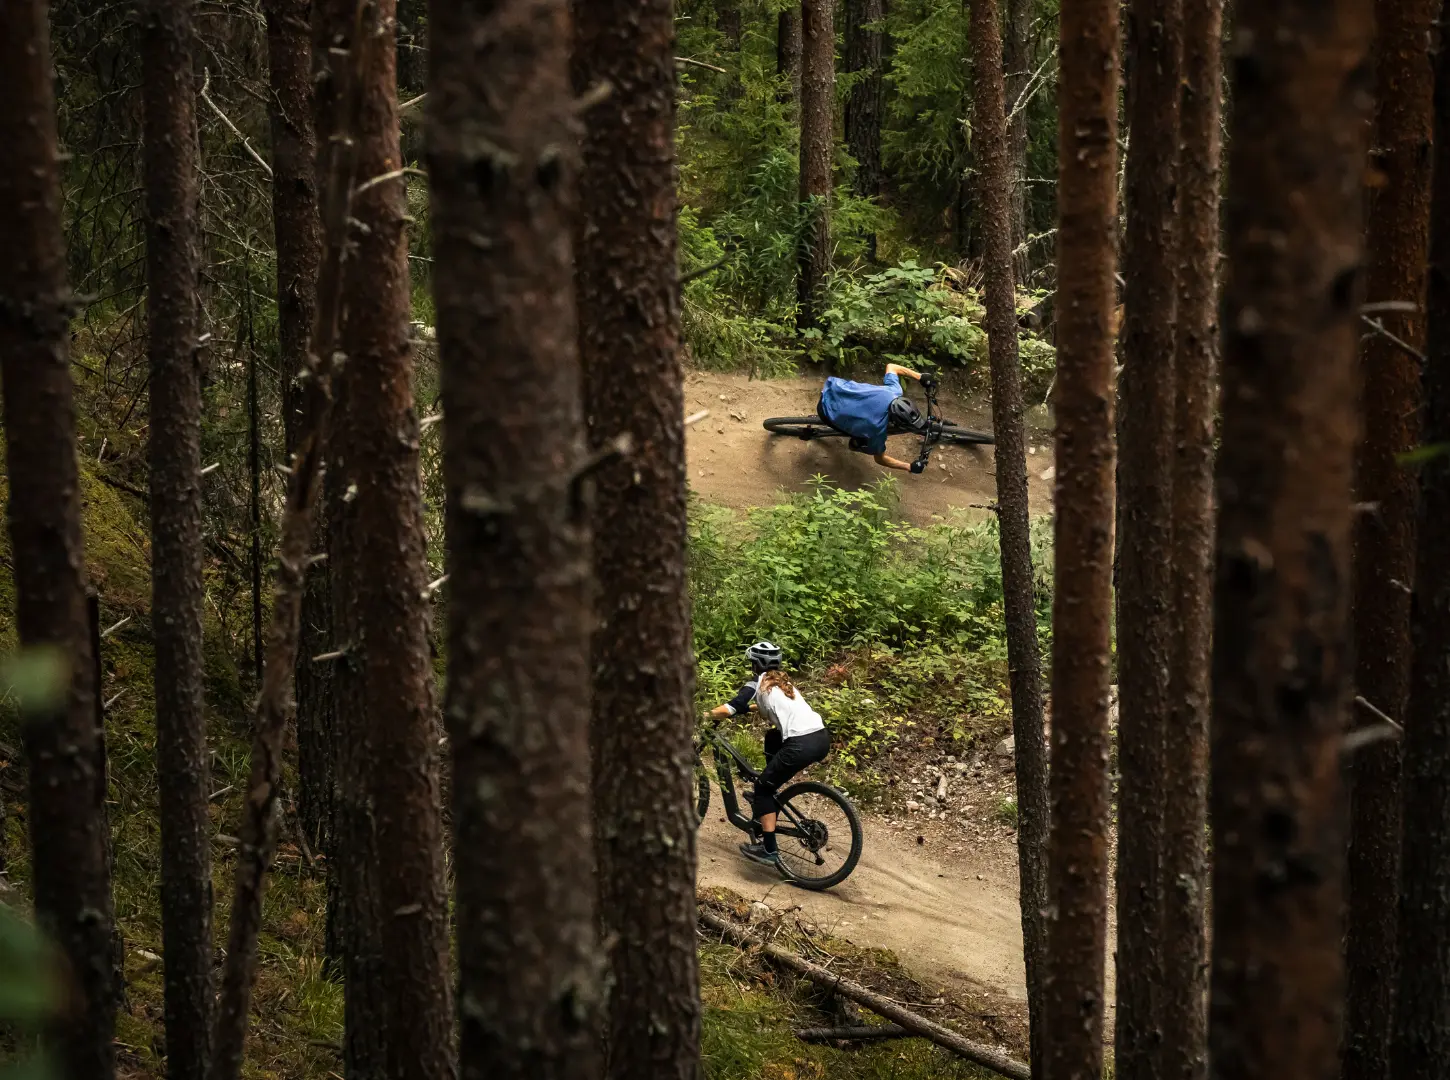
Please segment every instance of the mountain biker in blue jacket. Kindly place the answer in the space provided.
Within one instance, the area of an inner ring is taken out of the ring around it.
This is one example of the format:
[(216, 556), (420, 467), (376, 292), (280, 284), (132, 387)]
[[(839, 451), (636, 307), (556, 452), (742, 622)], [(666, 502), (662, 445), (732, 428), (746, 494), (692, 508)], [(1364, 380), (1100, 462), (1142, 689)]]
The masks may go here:
[(906, 428), (916, 428), (920, 423), (920, 412), (903, 394), (899, 377), (904, 375), (922, 382), (922, 373), (891, 362), (887, 366), (882, 385), (857, 382), (834, 377), (827, 377), (818, 406), (818, 413), (825, 421), (853, 436), (852, 447), (874, 455), (876, 463), (888, 468), (919, 473), (922, 468), (893, 458), (886, 454), (888, 427), (894, 413)]
[(745, 650), (752, 667), (752, 679), (743, 684), (733, 699), (711, 711), (711, 716), (728, 717), (746, 711), (753, 700), (762, 716), (773, 724), (763, 740), (767, 765), (756, 781), (752, 798), (752, 814), (760, 829), (760, 842), (741, 844), (739, 850), (748, 859), (787, 873), (779, 858), (776, 833), (779, 804), (775, 798), (779, 788), (807, 766), (823, 761), (830, 751), (830, 734), (819, 714), (806, 703), (804, 697), (781, 668), (782, 651), (771, 642), (761, 641)]

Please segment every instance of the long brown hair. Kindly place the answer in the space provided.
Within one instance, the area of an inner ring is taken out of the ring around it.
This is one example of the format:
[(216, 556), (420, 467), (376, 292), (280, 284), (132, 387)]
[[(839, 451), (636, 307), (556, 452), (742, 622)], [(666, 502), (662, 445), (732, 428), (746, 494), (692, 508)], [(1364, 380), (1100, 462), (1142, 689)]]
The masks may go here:
[(782, 669), (770, 669), (762, 675), (758, 684), (757, 695), (763, 697), (771, 688), (780, 688), (788, 698), (794, 699), (796, 695), (796, 690), (789, 676)]

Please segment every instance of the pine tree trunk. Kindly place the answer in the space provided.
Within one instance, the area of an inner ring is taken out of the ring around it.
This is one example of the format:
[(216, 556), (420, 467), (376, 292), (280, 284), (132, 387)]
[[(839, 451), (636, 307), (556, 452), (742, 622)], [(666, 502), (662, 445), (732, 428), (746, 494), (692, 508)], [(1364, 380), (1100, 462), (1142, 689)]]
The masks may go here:
[(1217, 475), (1219, 518), (1214, 620), (1212, 774), (1214, 845), (1210, 1053), (1215, 1076), (1230, 1080), (1275, 1076), (1323, 1080), (1338, 1076), (1343, 992), (1342, 928), (1343, 812), (1340, 771), (1341, 736), (1351, 678), (1348, 619), (1353, 451), (1356, 433), (1355, 365), (1363, 242), (1360, 182), (1364, 167), (1372, 13), (1367, 3), (1272, 0), (1237, 9), (1227, 216), (1228, 259), (1224, 301), (1223, 428)]
[(743, 24), (739, 0), (715, 0), (716, 26), (724, 38), (726, 48), (732, 51), (739, 51), (741, 47)]
[(1030, 532), (1023, 395), (1011, 251), (1009, 146), (1006, 128), (1001, 43), (996, 0), (971, 0), (971, 36), (975, 49), (975, 128), (979, 165), (979, 196), (985, 232), (984, 291), (991, 372), (1001, 562), (1016, 753), (1020, 901), (1028, 999), (1031, 1063), (1040, 1076), (1044, 1057), (1042, 998), (1046, 951), (1048, 796), (1048, 771)]
[(590, 798), (590, 558), (580, 471), (585, 459), (572, 276), (575, 120), (568, 65), (571, 29), (566, 0), (499, 0), (483, 12), (453, 4), (435, 8), (429, 109), (437, 306), (442, 382), (450, 585), (448, 720), (452, 755), (462, 1080), (561, 1080), (598, 1077), (603, 961), (597, 941)]
[[(394, 44), (388, 36), (371, 53), (363, 84), (362, 126), (357, 135), (359, 189), (350, 208), (354, 224), (344, 281), (343, 364), (334, 382), (336, 416), (328, 457), (330, 556), (333, 591), (333, 650), (345, 653), (333, 666), (336, 701), (336, 831), (333, 847), (345, 989), (345, 1057), (349, 1077), (437, 1079), (450, 1074), (446, 906), (442, 879), (441, 808), (432, 721), (433, 699), (417, 428), (408, 337), (409, 297), (401, 178), (363, 185), (396, 169), (400, 154)], [(326, 12), (338, 46), (338, 30), (350, 27), (352, 4), (342, 0)], [(395, 14), (389, 0), (381, 0), (376, 15), (385, 27)]]
[(0, 265), (0, 366), (9, 502), (7, 515), (16, 591), (15, 619), (20, 643), (42, 665), (44, 653), (60, 659), (54, 694), (22, 704), (24, 747), (29, 767), (29, 819), (33, 897), (37, 923), (54, 940), (72, 973), (73, 1005), (45, 1035), (59, 1074), (69, 1080), (106, 1080), (114, 1074), (115, 991), (110, 960), (112, 908), (101, 815), (97, 806), (96, 685), (87, 623), (74, 407), (67, 346), (73, 299), (67, 285), (62, 230), (58, 151), (46, 6), (38, 0), (13, 0), (0, 6), (0, 140), (10, 166), (0, 171), (0, 234), (6, 238), (6, 256)]
[[(1391, 1074), (1394, 1080), (1437, 1080), (1450, 1074), (1450, 561), (1450, 457), (1443, 452), (1420, 465), (1414, 592), (1412, 603), (1413, 653), (1404, 737), (1402, 790), (1403, 842), (1398, 928), (1399, 966), (1394, 1005)], [(1430, 448), (1450, 445), (1450, 50), (1441, 47), (1434, 59), (1433, 162), (1426, 336), (1421, 443)]]
[[(269, 112), (273, 173), (272, 192), (277, 270), (278, 346), (282, 388), (285, 450), (289, 461), (297, 443), (304, 397), (297, 377), (304, 370), (316, 305), (316, 279), (323, 246), (318, 202), (316, 123), (314, 106), (310, 0), (266, 0), (269, 67)], [(328, 571), (325, 561), (309, 569), (302, 607), (300, 642), (295, 675), (298, 788), (298, 812), (310, 849), (326, 854), (331, 810), (331, 718), (330, 667), (314, 665), (310, 658), (328, 650), (330, 614)], [(317, 529), (325, 550), (326, 526)]]
[[(1013, 250), (1020, 249), (1027, 239), (1027, 160), (1028, 142), (1027, 109), (1019, 105), (1028, 88), (1034, 66), (1030, 39), (1033, 5), (1033, 0), (1007, 0), (1004, 42), (1007, 110), (1011, 120), (1008, 126), (1009, 166), (1011, 182), (1010, 203)], [(1027, 252), (1015, 260), (1019, 276), (1024, 276), (1028, 266)]]
[(1172, 464), (1172, 634), (1168, 688), (1170, 709), (1164, 747), (1162, 998), (1161, 1076), (1166, 1080), (1207, 1080), (1207, 975), (1206, 954), (1208, 735), (1212, 610), (1214, 422), (1217, 404), (1218, 283), (1222, 0), (1184, 0), (1184, 89), (1181, 107), (1182, 153), (1179, 170), (1179, 244), (1175, 416), (1176, 444)]
[(1115, 1076), (1124, 1080), (1155, 1080), (1159, 1075), (1158, 1049), (1164, 1037), (1161, 1018), (1163, 898), (1162, 886), (1165, 742), (1169, 713), (1168, 682), (1173, 637), (1171, 552), (1173, 539), (1172, 488), (1175, 439), (1175, 348), (1177, 249), (1176, 204), (1182, 57), (1182, 0), (1133, 0), (1127, 11), (1126, 42), (1132, 87), (1129, 97), (1130, 148), (1125, 164), (1124, 318), (1118, 416), (1118, 481), (1119, 543), (1117, 635), (1120, 696), (1118, 822)]
[[(686, 577), (686, 487), (676, 234), (672, 0), (592, 0), (576, 7), (575, 90), (607, 80), (615, 95), (589, 114), (583, 150), (575, 268), (590, 445), (599, 454), (622, 434), (633, 440), (628, 458), (600, 470), (593, 516), (596, 622), (592, 645), (594, 818), (602, 931), (617, 941), (611, 952), (607, 1075), (623, 1080), (644, 1076), (693, 1080), (699, 1069), (700, 1010), (695, 903), (696, 824), (693, 812), (693, 667)], [(640, 791), (649, 791), (648, 827), (642, 825)]]
[(1096, 1080), (1101, 1076), (1108, 874), (1109, 746), (1108, 718), (1113, 514), (1113, 402), (1118, 56), (1117, 4), (1111, 0), (1086, 0), (1063, 8), (1060, 21), (1058, 294), (1057, 311), (1055, 584), (1052, 659), (1053, 734), (1050, 776), (1049, 893), (1051, 905), (1043, 1009), (1046, 1049), (1041, 1075), (1046, 1080)]
[(782, 88), (782, 101), (799, 102), (801, 79), (802, 37), (799, 5), (794, 5), (778, 13), (777, 32), (777, 75), (783, 79), (789, 78), (789, 88)]
[(809, 327), (816, 324), (819, 295), (830, 267), (830, 204), (834, 134), (834, 0), (802, 0), (802, 73), (800, 97), (800, 199), (803, 222), (798, 283), (798, 327)]
[(207, 1068), (213, 997), (211, 973), (211, 888), (208, 755), (203, 707), (201, 460), (201, 393), (198, 351), (198, 269), (196, 140), (192, 70), (193, 31), (188, 0), (148, 0), (143, 8), (141, 41), (150, 377), (150, 466), (157, 759), (161, 833), (161, 882), (168, 1076), (199, 1080)]
[[(1364, 428), (1356, 463), (1356, 502), (1376, 506), (1355, 519), (1353, 603), (1355, 693), (1398, 720), (1405, 714), (1411, 664), (1410, 597), (1405, 585), (1414, 580), (1415, 477), (1396, 460), (1417, 443), (1420, 393), (1419, 363), (1388, 339), (1376, 333), (1362, 345), (1360, 381)], [(1439, 7), (1429, 0), (1380, 0), (1376, 5), (1375, 73), (1377, 105), (1371, 166), (1383, 177), (1383, 185), (1371, 188), (1367, 198), (1368, 302), (1424, 301), (1430, 181), (1432, 72), (1426, 47)], [(1387, 741), (1361, 748), (1352, 758), (1346, 961), (1347, 990), (1343, 1060), (1343, 1080), (1384, 1080), (1389, 1074), (1396, 959), (1401, 817), (1399, 743)], [(1418, 310), (1374, 315), (1390, 332), (1418, 348), (1424, 341), (1424, 321)]]
[[(862, 197), (874, 197), (880, 193), (882, 180), (881, 149), (881, 129), (883, 105), (883, 31), (878, 27), (885, 14), (885, 0), (846, 0), (846, 71), (860, 78), (852, 85), (845, 109), (845, 133), (848, 152), (857, 161), (854, 190)], [(874, 258), (874, 236), (871, 253)]]

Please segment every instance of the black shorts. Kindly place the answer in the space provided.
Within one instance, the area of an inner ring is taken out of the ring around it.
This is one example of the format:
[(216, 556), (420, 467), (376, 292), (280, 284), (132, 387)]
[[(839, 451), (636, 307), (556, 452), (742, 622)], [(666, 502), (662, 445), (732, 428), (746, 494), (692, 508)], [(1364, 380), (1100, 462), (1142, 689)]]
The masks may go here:
[(808, 766), (824, 760), (830, 752), (831, 738), (827, 727), (817, 731), (783, 740), (778, 730), (772, 728), (765, 736), (766, 767), (755, 783), (752, 807), (755, 817), (780, 811), (775, 796), (779, 788)]

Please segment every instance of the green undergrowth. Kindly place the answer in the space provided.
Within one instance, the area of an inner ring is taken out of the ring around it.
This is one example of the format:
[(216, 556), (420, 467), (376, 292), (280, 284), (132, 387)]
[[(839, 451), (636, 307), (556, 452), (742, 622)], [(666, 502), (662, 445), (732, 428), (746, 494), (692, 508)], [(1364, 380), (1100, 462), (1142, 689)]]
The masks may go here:
[[(901, 524), (893, 516), (894, 488), (889, 480), (869, 489), (848, 492), (819, 480), (810, 491), (778, 505), (741, 514), (698, 502), (692, 507), (690, 574), (698, 671), (696, 700), (701, 712), (729, 697), (749, 673), (742, 649), (762, 637), (780, 644), (810, 701), (832, 727), (836, 748), (831, 767), (850, 770), (862, 767), (898, 739), (911, 735), (945, 739), (962, 749), (974, 739), (1003, 729), (1010, 715), (997, 521), (952, 521), (921, 529)], [(1050, 632), (1050, 531), (1044, 518), (1033, 529), (1039, 635), (1045, 656)]]

